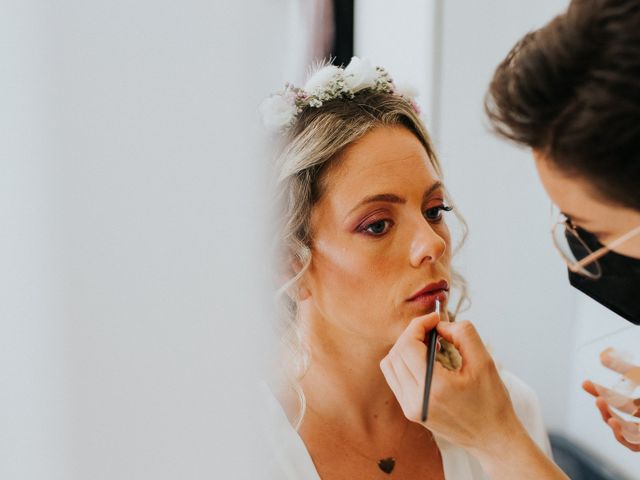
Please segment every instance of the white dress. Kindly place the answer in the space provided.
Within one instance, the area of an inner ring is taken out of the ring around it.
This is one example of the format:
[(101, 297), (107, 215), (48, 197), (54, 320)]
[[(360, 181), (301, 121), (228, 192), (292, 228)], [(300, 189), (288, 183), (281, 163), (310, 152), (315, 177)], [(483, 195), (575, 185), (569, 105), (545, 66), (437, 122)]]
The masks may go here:
[[(259, 462), (259, 478), (285, 480), (321, 480), (302, 439), (290, 424), (282, 407), (266, 384), (261, 385), (263, 401), (266, 410), (260, 419), (262, 440), (266, 450)], [(500, 373), (504, 383), (510, 394), (516, 413), (531, 436), (541, 449), (550, 456), (550, 447), (537, 397), (531, 388), (510, 372), (502, 370)], [(488, 478), (481, 468), (479, 463), (465, 450), (435, 435), (434, 438), (440, 450), (445, 478), (456, 480), (484, 480)]]

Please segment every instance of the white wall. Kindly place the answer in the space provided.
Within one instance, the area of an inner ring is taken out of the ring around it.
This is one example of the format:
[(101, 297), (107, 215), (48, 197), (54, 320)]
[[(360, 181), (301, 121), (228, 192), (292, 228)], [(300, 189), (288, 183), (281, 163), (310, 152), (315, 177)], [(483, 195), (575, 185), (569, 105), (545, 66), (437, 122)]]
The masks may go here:
[[(576, 357), (576, 351), (588, 317), (596, 315), (568, 282), (564, 266), (552, 246), (550, 235), (550, 203), (537, 179), (530, 153), (515, 147), (491, 134), (482, 110), (483, 99), (494, 69), (515, 42), (529, 30), (539, 27), (566, 8), (568, 2), (561, 0), (524, 1), (496, 0), (479, 2), (402, 0), (394, 3), (393, 10), (383, 1), (361, 0), (357, 1), (356, 54), (367, 56), (375, 63), (388, 67), (393, 76), (415, 82), (423, 94), (421, 100), (428, 128), (434, 137), (444, 169), (447, 184), (469, 225), (471, 236), (456, 262), (469, 282), (473, 305), (463, 316), (473, 321), (491, 347), (498, 361), (527, 381), (538, 393), (548, 428), (570, 435), (625, 469), (632, 478), (640, 478), (630, 462), (639, 460), (617, 443), (608, 432), (590, 398), (580, 387), (582, 380)], [(440, 33), (434, 23), (440, 21)], [(434, 71), (435, 77), (424, 73)]]
[(552, 427), (561, 427), (566, 413), (570, 355), (566, 348), (567, 339), (571, 338), (573, 319), (573, 297), (561, 264), (554, 251), (549, 237), (550, 204), (535, 176), (534, 167), (528, 152), (519, 150), (490, 134), (482, 110), (483, 97), (495, 67), (521, 35), (545, 22), (563, 8), (564, 2), (553, 0), (533, 3), (505, 1), (481, 2), (447, 2), (444, 13), (441, 134), (437, 140), (450, 187), (462, 212), (469, 222), (470, 236), (460, 264), (470, 283), (473, 305), (468, 314), (477, 324), (499, 361), (526, 380), (539, 392), (547, 422)]
[[(355, 0), (354, 50), (356, 55), (370, 59), (374, 64), (384, 66), (390, 73), (395, 82), (400, 83), (407, 82), (419, 89), (418, 102), (424, 112), (424, 116), (428, 125), (433, 115), (433, 103), (429, 101), (433, 97), (434, 81), (437, 77), (432, 67), (437, 60), (437, 50), (424, 47), (433, 44), (436, 35), (433, 28), (436, 23), (436, 11), (433, 3), (420, 0), (405, 0), (395, 3), (391, 9), (388, 2), (384, 0)], [(401, 55), (397, 52), (401, 46)]]
[(270, 318), (263, 286), (265, 261), (261, 251), (265, 159), (254, 138), (261, 131), (256, 107), (269, 85), (281, 80), (284, 2), (184, 2), (121, 0), (105, 2), (20, 0), (4, 2), (0, 25), (0, 55), (3, 65), (0, 89), (0, 349), (0, 479), (24, 479), (257, 478), (250, 448), (254, 441), (249, 384), (260, 367), (258, 352)]

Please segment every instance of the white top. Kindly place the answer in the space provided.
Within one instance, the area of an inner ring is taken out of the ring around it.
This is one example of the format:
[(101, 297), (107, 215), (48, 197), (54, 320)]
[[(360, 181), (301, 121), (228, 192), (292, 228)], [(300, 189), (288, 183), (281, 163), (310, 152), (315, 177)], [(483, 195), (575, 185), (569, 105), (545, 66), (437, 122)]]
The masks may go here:
[[(284, 480), (298, 480), (302, 479), (321, 480), (302, 439), (290, 424), (282, 407), (265, 382), (261, 387), (263, 399), (266, 410), (265, 414), (260, 416), (261, 432), (264, 437), (266, 450), (264, 457), (259, 462), (260, 478)], [(531, 388), (512, 373), (502, 370), (500, 374), (509, 393), (516, 413), (532, 438), (545, 453), (550, 456), (550, 447), (537, 397)], [(481, 468), (479, 463), (464, 449), (434, 435), (441, 454), (445, 478), (457, 480), (484, 480), (488, 478)]]

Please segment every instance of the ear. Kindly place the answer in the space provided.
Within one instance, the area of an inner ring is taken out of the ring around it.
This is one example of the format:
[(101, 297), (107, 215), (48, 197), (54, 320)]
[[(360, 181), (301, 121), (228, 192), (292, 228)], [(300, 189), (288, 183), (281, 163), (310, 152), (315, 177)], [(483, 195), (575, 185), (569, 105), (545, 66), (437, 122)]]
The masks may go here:
[(299, 301), (303, 301), (309, 299), (311, 296), (311, 292), (307, 286), (303, 283), (302, 278), (298, 286), (297, 297)]
[[(302, 301), (306, 300), (312, 296), (311, 291), (308, 285), (308, 269), (302, 276), (295, 284), (290, 287), (290, 295), (298, 301)], [(292, 274), (294, 275), (298, 274), (301, 271), (303, 266), (299, 259), (293, 259), (290, 262)]]

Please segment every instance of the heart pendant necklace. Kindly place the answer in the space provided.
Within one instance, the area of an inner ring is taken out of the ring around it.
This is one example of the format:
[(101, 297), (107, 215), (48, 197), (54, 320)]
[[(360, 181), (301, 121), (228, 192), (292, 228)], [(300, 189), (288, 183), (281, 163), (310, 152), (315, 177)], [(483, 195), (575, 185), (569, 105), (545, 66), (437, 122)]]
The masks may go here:
[(379, 460), (378, 463), (378, 467), (384, 472), (388, 474), (390, 474), (393, 470), (395, 466), (395, 458), (393, 457), (387, 457), (389, 458), (384, 458)]
[[(377, 460), (377, 464), (380, 470), (386, 474), (390, 475), (393, 471), (396, 465), (396, 460), (395, 456), (401, 446), (407, 431), (410, 424), (411, 423), (407, 423), (398, 439), (395, 443), (394, 453), (391, 456), (382, 458)], [(366, 455), (352, 445), (350, 445), (351, 448), (362, 456), (370, 460), (374, 460), (370, 456)]]
[[(372, 461), (375, 461), (379, 469), (386, 474), (389, 475), (393, 472), (396, 466), (396, 455), (402, 444), (408, 429), (411, 423), (408, 421), (397, 440), (393, 445), (395, 446), (391, 456), (376, 459), (364, 453), (349, 442), (343, 441), (352, 451), (365, 458)], [(307, 409), (320, 419), (322, 418), (311, 406), (307, 404)], [(332, 439), (335, 443), (335, 438)]]

